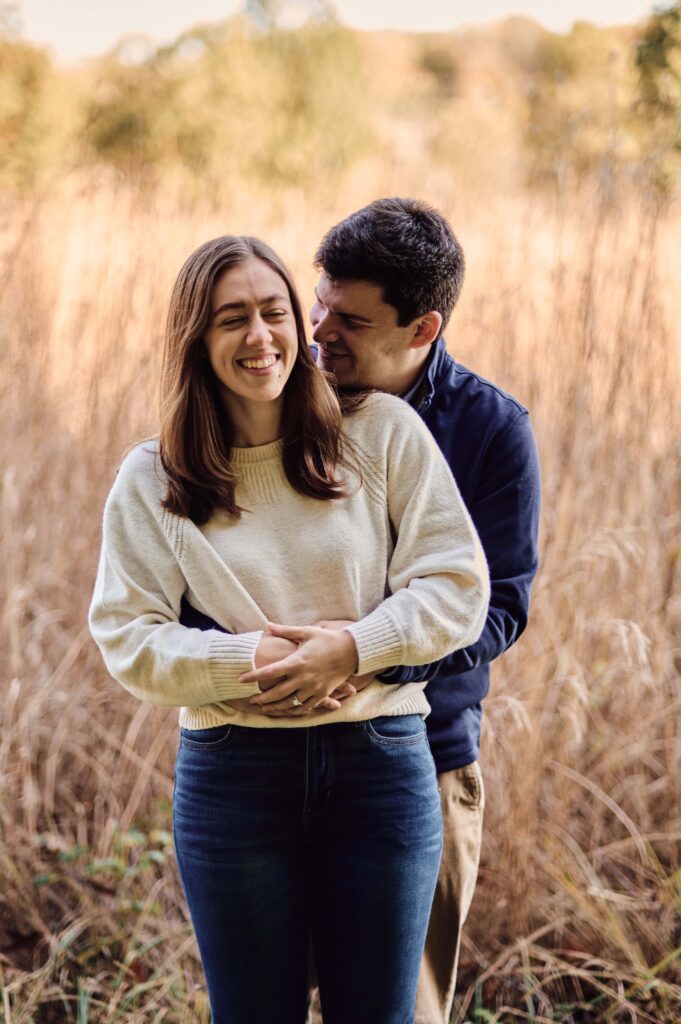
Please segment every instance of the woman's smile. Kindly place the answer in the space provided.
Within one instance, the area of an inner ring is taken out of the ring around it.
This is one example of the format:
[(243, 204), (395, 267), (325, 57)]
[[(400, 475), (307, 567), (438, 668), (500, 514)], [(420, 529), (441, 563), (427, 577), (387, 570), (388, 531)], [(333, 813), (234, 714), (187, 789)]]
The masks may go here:
[(278, 360), (282, 357), (276, 353), (268, 353), (268, 354), (256, 357), (246, 357), (236, 360), (237, 364), (250, 374), (257, 376), (266, 376), (272, 373)]

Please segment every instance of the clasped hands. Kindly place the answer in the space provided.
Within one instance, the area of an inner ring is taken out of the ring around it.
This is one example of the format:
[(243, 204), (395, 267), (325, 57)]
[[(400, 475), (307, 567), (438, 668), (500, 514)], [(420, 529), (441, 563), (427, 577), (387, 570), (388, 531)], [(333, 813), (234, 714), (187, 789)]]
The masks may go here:
[(263, 693), (246, 698), (228, 701), (229, 705), (248, 712), (274, 717), (296, 717), (328, 713), (341, 708), (341, 701), (361, 690), (373, 680), (374, 674), (355, 675), (358, 655), (353, 636), (344, 629), (351, 620), (322, 620), (309, 627), (292, 627), (269, 623), (258, 645), (254, 661), (256, 667), (238, 678), (244, 684), (257, 681)]

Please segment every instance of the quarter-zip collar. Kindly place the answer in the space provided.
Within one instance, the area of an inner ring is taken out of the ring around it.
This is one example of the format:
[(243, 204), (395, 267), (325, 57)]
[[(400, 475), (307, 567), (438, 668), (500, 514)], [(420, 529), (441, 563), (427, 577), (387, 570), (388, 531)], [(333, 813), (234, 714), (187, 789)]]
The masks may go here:
[(445, 339), (442, 337), (432, 345), (430, 353), (421, 375), (409, 391), (402, 396), (419, 414), (423, 415), (431, 405), (434, 394), (447, 372), (452, 361), (447, 351)]

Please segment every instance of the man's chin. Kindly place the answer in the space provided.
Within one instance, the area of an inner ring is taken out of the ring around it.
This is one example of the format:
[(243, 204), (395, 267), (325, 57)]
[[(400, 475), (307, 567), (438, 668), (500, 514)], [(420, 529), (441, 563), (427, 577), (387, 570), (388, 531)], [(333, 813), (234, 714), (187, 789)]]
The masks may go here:
[(321, 358), (320, 365), (322, 369), (334, 375), (336, 380), (339, 385), (351, 385), (355, 383), (352, 364), (350, 359), (342, 358), (335, 360), (328, 360)]

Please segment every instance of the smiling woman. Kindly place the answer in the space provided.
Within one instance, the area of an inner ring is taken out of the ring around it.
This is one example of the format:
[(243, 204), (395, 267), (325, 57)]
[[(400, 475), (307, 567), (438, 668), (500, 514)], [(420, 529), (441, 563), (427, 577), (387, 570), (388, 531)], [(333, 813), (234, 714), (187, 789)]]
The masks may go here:
[[(280, 1024), (304, 1024), (306, 1010), (308, 948), (314, 951), (325, 1018), (331, 1024), (388, 1024), (412, 1019), (417, 980), (442, 844), (440, 797), (423, 721), (429, 709), (423, 681), (385, 685), (373, 675), (395, 664), (421, 665), (476, 640), (485, 620), (490, 587), (482, 548), (445, 461), (420, 417), (398, 398), (376, 393), (342, 406), (307, 349), (301, 305), (286, 269), (273, 251), (256, 239), (225, 236), (202, 245), (182, 267), (170, 302), (164, 354), (162, 423), (159, 440), (137, 445), (125, 458), (105, 506), (102, 550), (89, 619), (91, 631), (114, 678), (140, 699), (181, 709), (173, 802), (174, 848), (207, 979), (214, 1024), (275, 1020)], [(192, 628), (181, 620), (183, 601), (214, 624), (208, 629)]]
[[(300, 493), (324, 499), (343, 496), (344, 491), (335, 474), (341, 447), (341, 408), (314, 364), (306, 341), (304, 314), (288, 271), (277, 255), (260, 240), (249, 237), (223, 236), (202, 244), (183, 264), (173, 290), (168, 313), (161, 392), (161, 432), (158, 452), (169, 483), (165, 506), (173, 513), (189, 516), (197, 525), (207, 522), (217, 506), (236, 517), (238, 512), (234, 497), (236, 475), (231, 467), (230, 447), (242, 444), (249, 446), (282, 436), (285, 442), (283, 459), (289, 483)], [(273, 370), (242, 365), (266, 354), (278, 356)]]
[(289, 296), (279, 275), (261, 259), (254, 257), (222, 274), (213, 290), (211, 323), (204, 337), (209, 360), (218, 381), (222, 400), (234, 425), (234, 444), (244, 446), (264, 444), (277, 439), (283, 407), (283, 389), (293, 368), (298, 346), (296, 324)]

